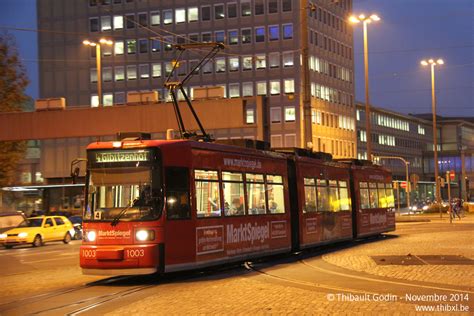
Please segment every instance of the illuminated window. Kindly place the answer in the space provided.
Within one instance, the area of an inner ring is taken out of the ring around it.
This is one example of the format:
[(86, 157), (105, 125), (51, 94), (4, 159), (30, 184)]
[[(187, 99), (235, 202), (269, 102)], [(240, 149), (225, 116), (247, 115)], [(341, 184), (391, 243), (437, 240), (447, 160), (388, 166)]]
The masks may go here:
[(237, 45), (239, 43), (238, 32), (237, 30), (230, 30), (228, 33), (228, 37), (229, 45)]
[(295, 107), (291, 106), (293, 107), (285, 107), (285, 121), (288, 122), (294, 122), (296, 119)]
[(270, 68), (279, 68), (280, 64), (280, 54), (278, 52), (274, 52), (269, 54), (269, 64)]
[(252, 30), (250, 29), (243, 29), (241, 30), (242, 44), (247, 44), (252, 42)]
[(277, 25), (273, 25), (268, 27), (269, 39), (271, 41), (275, 41), (279, 40), (280, 35), (279, 30), (279, 26)]
[(256, 69), (265, 69), (266, 67), (266, 55), (262, 54), (264, 55), (256, 55), (255, 58), (255, 63)]
[(152, 39), (151, 42), (151, 51), (154, 52), (159, 52), (161, 49), (161, 41), (157, 39)]
[(127, 80), (136, 80), (137, 78), (137, 69), (135, 65), (128, 65), (127, 68)]
[(255, 30), (255, 42), (265, 42), (265, 27), (256, 27)]
[(255, 110), (253, 109), (247, 109), (246, 112), (246, 124), (254, 124), (255, 122)]
[(156, 26), (161, 24), (160, 13), (159, 11), (155, 11), (150, 13), (150, 22), (152, 26)]
[(246, 174), (247, 191), (247, 195), (249, 208), (249, 215), (263, 214), (267, 213), (266, 212), (266, 200), (265, 189), (264, 178), (263, 174)]
[(143, 64), (139, 66), (140, 78), (141, 79), (148, 79), (150, 76), (150, 69), (148, 64)]
[(176, 24), (182, 23), (186, 22), (186, 10), (184, 9), (176, 9), (175, 12), (175, 20)]
[(163, 23), (166, 25), (172, 24), (173, 22), (173, 14), (172, 10), (164, 10), (163, 13)]
[(283, 27), (283, 39), (292, 39), (293, 37), (293, 24), (284, 24)]
[(279, 175), (267, 175), (267, 184), (268, 206), (269, 212), (272, 214), (280, 214), (285, 213), (285, 201), (284, 196), (283, 177)]
[(221, 217), (221, 207), (219, 190), (218, 173), (217, 171), (199, 170), (194, 170), (195, 186), (197, 218), (208, 217)]
[(226, 63), (225, 58), (216, 58), (215, 61), (215, 72), (217, 73), (221, 73), (226, 72)]
[(242, 84), (242, 96), (245, 97), (253, 96), (253, 83), (251, 82), (246, 82)]
[(136, 40), (127, 40), (127, 54), (135, 54), (136, 52)]
[(294, 56), (293, 52), (284, 52), (282, 53), (283, 65), (285, 67), (293, 67), (294, 65)]
[(98, 107), (99, 105), (99, 99), (97, 95), (91, 95), (91, 107)]
[(103, 105), (106, 106), (112, 106), (113, 104), (113, 94), (111, 93), (104, 93), (103, 98)]
[(117, 16), (117, 15), (113, 17), (113, 24), (114, 30), (123, 29), (123, 16)]
[(229, 71), (232, 72), (238, 71), (240, 66), (239, 65), (239, 58), (237, 57), (231, 57), (228, 59), (229, 65)]
[(267, 85), (266, 81), (261, 81), (263, 82), (258, 82), (256, 83), (257, 91), (257, 95), (267, 95)]
[(295, 92), (294, 83), (294, 79), (284, 79), (284, 91), (286, 94), (290, 94)]
[(316, 187), (315, 180), (311, 178), (304, 178), (304, 186), (305, 204), (303, 209), (303, 213), (317, 212), (317, 202)]
[(152, 74), (153, 78), (157, 78), (161, 77), (162, 67), (161, 68), (161, 63), (155, 63), (153, 64), (152, 65)]
[(271, 80), (270, 83), (270, 94), (273, 95), (279, 95), (281, 91), (280, 82), (280, 80)]
[(223, 187), (224, 207), (225, 216), (237, 216), (245, 214), (245, 207), (244, 190), (243, 175), (240, 173), (228, 172), (222, 171), (222, 178), (223, 182), (222, 187)]
[(253, 68), (253, 57), (251, 56), (243, 56), (242, 59), (242, 70), (244, 71), (248, 70), (252, 70)]
[(111, 30), (111, 17), (109, 16), (102, 16), (101, 19), (101, 31), (107, 31)]
[(192, 8), (188, 8), (188, 22), (194, 22), (199, 20), (199, 11), (197, 7), (190, 7)]
[(250, 16), (252, 15), (252, 11), (250, 1), (241, 1), (241, 16), (243, 17)]

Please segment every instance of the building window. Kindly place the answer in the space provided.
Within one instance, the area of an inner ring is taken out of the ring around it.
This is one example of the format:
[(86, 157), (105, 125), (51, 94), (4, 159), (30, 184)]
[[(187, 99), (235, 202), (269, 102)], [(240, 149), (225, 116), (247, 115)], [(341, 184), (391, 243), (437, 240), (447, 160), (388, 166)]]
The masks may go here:
[(293, 37), (293, 24), (284, 24), (283, 27), (283, 39), (292, 39)]
[(256, 69), (265, 69), (266, 67), (266, 55), (262, 54), (264, 55), (256, 55), (255, 58), (255, 65)]
[(124, 29), (123, 28), (123, 16), (119, 15), (118, 17), (117, 15), (113, 17), (113, 24), (114, 30)]
[(161, 24), (160, 13), (159, 11), (155, 11), (150, 13), (150, 22), (152, 26), (159, 26)]
[(282, 135), (271, 135), (271, 147), (274, 148), (279, 148), (283, 147), (282, 140)]
[(139, 52), (142, 53), (147, 53), (148, 51), (148, 40), (146, 39), (140, 39), (139, 42)]
[(283, 52), (282, 56), (283, 62), (283, 66), (286, 67), (293, 67), (294, 65), (294, 53), (292, 52)]
[(211, 17), (211, 10), (210, 6), (205, 6), (201, 7), (201, 17), (202, 21), (210, 21)]
[(263, 15), (265, 12), (264, 0), (255, 0), (255, 15)]
[(209, 62), (203, 65), (202, 70), (203, 74), (209, 74), (213, 72), (213, 63)]
[(216, 58), (215, 61), (215, 72), (217, 73), (221, 73), (226, 72), (226, 67), (225, 58)]
[(229, 63), (229, 71), (231, 72), (235, 72), (239, 70), (239, 58), (237, 57), (231, 57), (228, 59)]
[(285, 135), (285, 147), (296, 147), (296, 135), (294, 134), (289, 134)]
[(149, 65), (147, 64), (143, 64), (139, 66), (140, 78), (141, 79), (148, 79), (150, 76), (149, 69)]
[(122, 66), (116, 66), (115, 69), (115, 81), (124, 81), (125, 79), (125, 74), (124, 67)]
[(265, 42), (265, 27), (256, 27), (255, 30), (255, 42)]
[(207, 33), (202, 33), (202, 42), (208, 43), (212, 41), (212, 40), (211, 36), (212, 37), (210, 32), (205, 32)]
[(175, 23), (177, 24), (186, 22), (186, 10), (184, 9), (176, 9), (175, 12)]
[(171, 51), (173, 50), (173, 46), (172, 45), (174, 41), (172, 36), (166, 36), (163, 41), (164, 43), (164, 50), (167, 51)]
[(214, 33), (215, 39), (215, 41), (218, 43), (224, 43), (225, 41), (225, 32), (223, 31), (217, 31)]
[(234, 84), (229, 84), (229, 97), (232, 98), (236, 98), (240, 97), (240, 84), (238, 83), (232, 83)]
[(271, 80), (270, 83), (270, 94), (273, 95), (279, 95), (281, 90), (280, 84), (280, 80)]
[(242, 17), (251, 16), (252, 14), (251, 5), (250, 1), (241, 1), (241, 15)]
[(97, 83), (97, 69), (93, 68), (95, 69), (90, 69), (90, 83)]
[(173, 14), (172, 10), (164, 10), (163, 13), (163, 23), (166, 25), (172, 24), (173, 22)]
[(161, 49), (161, 41), (157, 39), (152, 39), (151, 42), (151, 48), (152, 52), (159, 52)]
[(188, 22), (195, 22), (199, 20), (199, 11), (197, 7), (190, 7), (192, 8), (188, 8)]
[(253, 96), (253, 82), (246, 82), (242, 84), (242, 96), (244, 97), (248, 97)]
[(122, 41), (118, 41), (114, 42), (114, 51), (115, 55), (123, 55), (124, 51), (124, 42)]
[(252, 30), (250, 29), (243, 29), (241, 30), (242, 44), (246, 44), (251, 43), (252, 39)]
[(152, 74), (153, 78), (157, 78), (161, 77), (162, 70), (161, 63), (153, 63), (152, 66)]
[(125, 104), (125, 93), (123, 92), (117, 92), (114, 94), (115, 104)]
[(127, 40), (127, 54), (135, 54), (136, 52), (136, 40)]
[(246, 112), (246, 124), (255, 124), (255, 110), (253, 109), (247, 109)]
[(268, 27), (269, 36), (269, 40), (271, 41), (275, 41), (279, 40), (279, 26), (277, 25), (272, 25)]
[(279, 107), (273, 107), (271, 108), (270, 109), (270, 117), (271, 123), (281, 123), (281, 108)]
[(270, 68), (279, 68), (280, 64), (280, 57), (278, 52), (274, 52), (276, 53), (270, 53), (269, 56), (269, 64)]
[(258, 82), (256, 83), (257, 91), (257, 95), (267, 95), (267, 85), (266, 81), (261, 81), (263, 82)]
[(217, 4), (219, 5), (214, 5), (214, 18), (215, 20), (219, 20), (224, 19), (225, 15), (224, 12), (224, 5), (222, 4)]
[(294, 83), (294, 79), (284, 79), (284, 92), (287, 94), (291, 94), (295, 92)]
[(269, 14), (278, 13), (278, 1), (280, 0), (268, 0), (268, 12)]
[(285, 121), (288, 122), (294, 122), (296, 120), (295, 107), (291, 106), (292, 107), (285, 107)]
[(113, 104), (113, 94), (111, 93), (104, 93), (103, 98), (103, 105), (106, 106), (112, 106)]
[(253, 57), (251, 56), (243, 56), (242, 59), (242, 70), (244, 71), (248, 70), (252, 70), (253, 68)]
[(97, 95), (91, 95), (91, 107), (98, 107), (99, 105), (99, 99)]
[(418, 134), (423, 135), (425, 135), (425, 128), (420, 125), (418, 125)]
[(283, 12), (287, 12), (292, 11), (292, 0), (282, 0), (282, 10)]
[(101, 19), (101, 31), (110, 31), (111, 29), (111, 17), (109, 16), (102, 16)]
[(98, 32), (99, 30), (99, 19), (97, 18), (90, 18), (89, 21), (89, 28), (90, 32)]
[(227, 8), (228, 18), (236, 18), (237, 16), (237, 3), (229, 3), (228, 5), (227, 3)]
[(237, 45), (239, 41), (238, 36), (238, 30), (230, 30), (228, 33), (228, 37), (229, 45)]
[(135, 28), (135, 15), (133, 14), (128, 14), (125, 16), (126, 20), (126, 25), (127, 29), (131, 29)]
[(142, 27), (147, 27), (148, 25), (148, 14), (146, 13), (140, 13), (138, 14), (138, 18), (139, 26)]
[(136, 80), (137, 78), (137, 69), (135, 65), (128, 65), (127, 68), (127, 80)]

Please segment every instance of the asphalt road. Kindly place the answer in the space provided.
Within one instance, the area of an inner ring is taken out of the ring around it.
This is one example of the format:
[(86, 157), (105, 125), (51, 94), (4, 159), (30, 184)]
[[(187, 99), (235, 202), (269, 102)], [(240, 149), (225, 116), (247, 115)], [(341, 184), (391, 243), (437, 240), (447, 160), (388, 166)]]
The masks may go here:
[[(398, 224), (397, 231), (384, 237), (320, 248), (294, 255), (276, 257), (266, 260), (206, 271), (201, 271), (175, 274), (164, 277), (118, 277), (110, 278), (83, 276), (78, 266), (79, 240), (66, 245), (62, 243), (50, 243), (38, 248), (24, 247), (0, 250), (0, 275), (2, 282), (0, 289), (0, 315), (18, 315), (33, 314), (56, 315), (103, 314), (116, 311), (122, 312), (133, 306), (139, 300), (150, 298), (149, 305), (157, 298), (153, 295), (164, 291), (182, 293), (188, 288), (200, 295), (204, 301), (208, 292), (209, 287), (225, 287), (226, 283), (234, 282), (256, 281), (263, 286), (280, 286), (294, 291), (303, 290), (324, 294), (327, 300), (337, 301), (343, 304), (356, 296), (361, 298), (382, 293), (390, 306), (390, 299), (406, 297), (407, 293), (418, 297), (422, 295), (468, 295), (465, 305), (474, 311), (474, 287), (461, 284), (451, 285), (422, 281), (385, 277), (348, 269), (328, 263), (322, 256), (359, 246), (367, 243), (376, 248), (382, 244), (386, 247), (400, 238), (435, 232), (449, 232), (457, 228), (441, 223)], [(236, 298), (227, 311), (238, 313), (247, 311)], [(459, 231), (471, 233), (474, 229), (474, 224), (467, 224)], [(134, 313), (145, 314), (148, 310), (133, 308)], [(200, 313), (199, 306), (190, 306), (188, 310)], [(148, 305), (142, 303), (143, 309)], [(253, 297), (258, 297), (258, 291)]]

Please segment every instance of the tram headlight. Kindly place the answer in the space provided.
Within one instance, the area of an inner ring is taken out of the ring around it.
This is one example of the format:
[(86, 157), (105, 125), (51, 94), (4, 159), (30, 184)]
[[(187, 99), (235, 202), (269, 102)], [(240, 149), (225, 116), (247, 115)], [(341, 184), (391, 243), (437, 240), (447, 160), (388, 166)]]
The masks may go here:
[(137, 230), (135, 234), (137, 240), (140, 241), (149, 241), (154, 240), (155, 236), (153, 235), (155, 235), (153, 230)]
[(96, 239), (96, 232), (94, 231), (88, 231), (86, 235), (87, 241), (92, 242), (94, 242)]

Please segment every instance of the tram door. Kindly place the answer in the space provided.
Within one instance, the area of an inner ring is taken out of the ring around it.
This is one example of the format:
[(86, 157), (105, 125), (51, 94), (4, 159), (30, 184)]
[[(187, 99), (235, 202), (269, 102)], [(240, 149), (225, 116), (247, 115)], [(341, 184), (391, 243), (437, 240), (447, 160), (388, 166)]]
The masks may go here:
[(194, 224), (191, 217), (191, 211), (189, 177), (189, 168), (179, 167), (165, 167), (165, 210), (166, 214), (165, 237), (165, 265), (176, 265), (193, 262), (194, 260), (194, 243), (195, 235)]

